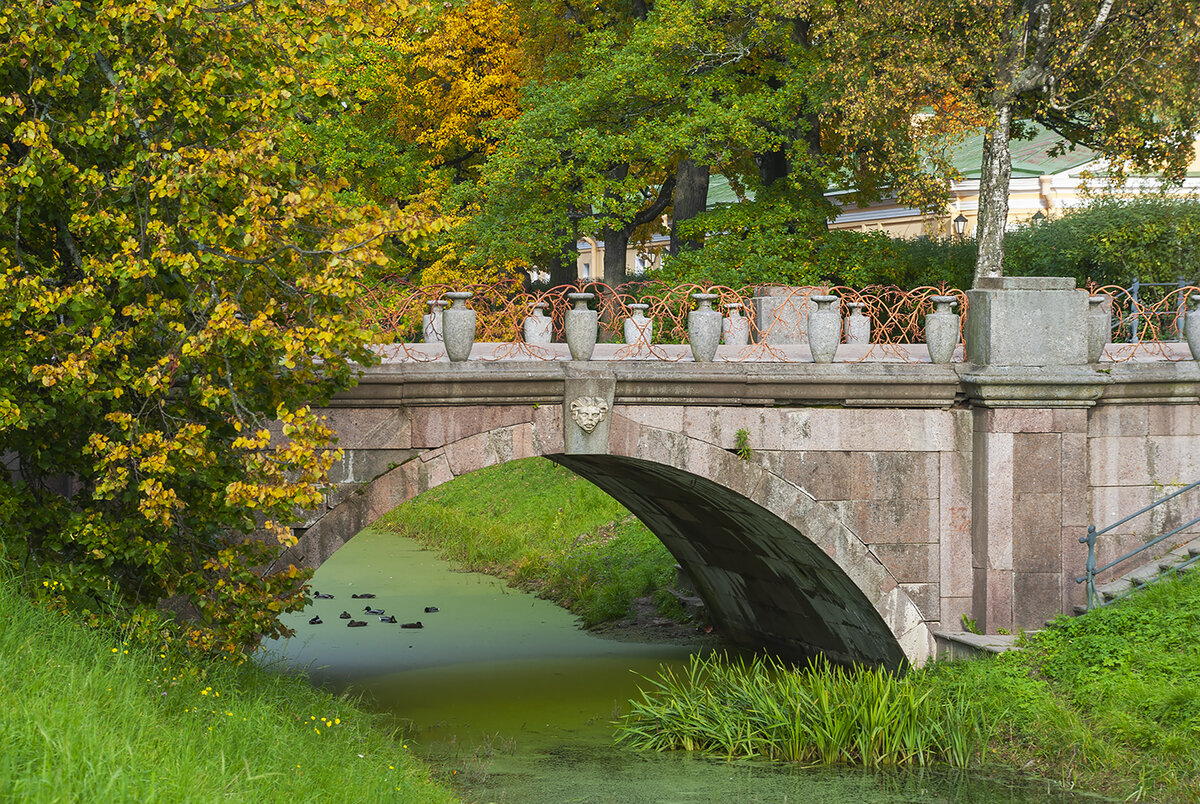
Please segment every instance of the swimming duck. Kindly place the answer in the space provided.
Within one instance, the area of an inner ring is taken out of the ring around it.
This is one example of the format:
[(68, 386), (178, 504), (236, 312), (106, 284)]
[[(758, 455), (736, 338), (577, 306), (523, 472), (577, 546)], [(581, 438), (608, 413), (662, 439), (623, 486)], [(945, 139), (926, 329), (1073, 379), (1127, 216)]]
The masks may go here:
[(364, 612), (369, 615), (381, 615), (385, 612), (383, 609), (378, 609), (368, 606), (364, 608)]
[(347, 624), (348, 627), (355, 628), (360, 627), (364, 627), (368, 624), (364, 621), (360, 621), (351, 619)]
[(343, 611), (339, 616), (340, 619), (351, 619), (351, 614), (347, 611)]
[(372, 599), (376, 597), (376, 595), (372, 593), (356, 593), (352, 595), (352, 599)]
[(319, 592), (314, 592), (314, 599), (334, 599), (334, 595), (330, 594), (323, 594)]
[(395, 616), (388, 616), (384, 617), (380, 617), (380, 621), (384, 623), (388, 623), (395, 624), (397, 621)]
[(405, 629), (421, 629), (424, 627), (421, 621), (415, 621), (417, 622), (404, 623), (400, 626)]
[(434, 613), (439, 611), (439, 608), (436, 606), (428, 606), (424, 608), (425, 613)]
[(323, 623), (319, 615), (313, 617), (308, 621), (310, 625), (318, 625)]

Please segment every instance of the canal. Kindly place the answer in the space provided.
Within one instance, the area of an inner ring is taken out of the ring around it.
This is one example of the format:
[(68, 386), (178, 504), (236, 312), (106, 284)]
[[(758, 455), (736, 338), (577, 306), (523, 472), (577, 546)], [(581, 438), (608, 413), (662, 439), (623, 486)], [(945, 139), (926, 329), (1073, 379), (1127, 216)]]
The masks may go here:
[[(871, 772), (842, 769), (808, 769), (754, 762), (724, 762), (681, 753), (645, 754), (614, 746), (612, 722), (638, 693), (640, 675), (653, 676), (661, 664), (682, 666), (701, 644), (647, 644), (603, 639), (580, 629), (572, 614), (488, 576), (458, 571), (411, 540), (370, 528), (351, 540), (317, 571), (312, 587), (334, 599), (318, 599), (304, 612), (285, 617), (297, 636), (269, 644), (263, 658), (330, 688), (355, 692), (402, 728), (407, 749), (421, 755), (470, 802), (628, 804), (692, 804), (696, 802), (952, 802), (1069, 802), (1077, 799), (1048, 783), (943, 770)], [(398, 623), (385, 623), (365, 608), (382, 609)], [(342, 611), (367, 625), (349, 629)]]

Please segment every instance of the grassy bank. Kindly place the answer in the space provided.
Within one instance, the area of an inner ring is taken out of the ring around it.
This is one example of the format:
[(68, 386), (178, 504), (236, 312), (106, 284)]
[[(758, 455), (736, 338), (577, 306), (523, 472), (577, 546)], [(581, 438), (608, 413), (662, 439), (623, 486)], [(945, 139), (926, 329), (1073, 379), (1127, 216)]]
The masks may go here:
[(586, 480), (549, 461), (537, 457), (477, 471), (425, 493), (382, 518), (377, 525), (415, 539), (466, 569), (493, 574), (565, 607), (592, 625), (626, 616), (634, 598), (653, 594), (661, 612), (681, 617), (676, 601), (666, 592), (674, 578), (674, 559), (658, 539), (619, 503)]
[(853, 679), (833, 673), (712, 659), (693, 663), (694, 679), (665, 676), (647, 685), (645, 696), (622, 724), (623, 740), (649, 748), (690, 748), (726, 756), (757, 756), (811, 763), (848, 762), (869, 765), (933, 760), (962, 765), (964, 759), (1017, 768), (1061, 783), (1066, 788), (1096, 791), (1132, 801), (1198, 801), (1200, 792), (1200, 577), (1166, 583), (1121, 603), (1060, 624), (1027, 640), (1024, 650), (973, 662), (938, 663), (896, 681), (868, 671)]
[(0, 800), (28, 802), (199, 802), (222, 801), (285, 802), (451, 802), (454, 796), (429, 780), (426, 770), (381, 723), (346, 699), (333, 697), (309, 686), (304, 679), (272, 675), (254, 666), (194, 665), (124, 643), (120, 638), (80, 627), (58, 614), (36, 608), (21, 597), (9, 579), (0, 579), (0, 743)]

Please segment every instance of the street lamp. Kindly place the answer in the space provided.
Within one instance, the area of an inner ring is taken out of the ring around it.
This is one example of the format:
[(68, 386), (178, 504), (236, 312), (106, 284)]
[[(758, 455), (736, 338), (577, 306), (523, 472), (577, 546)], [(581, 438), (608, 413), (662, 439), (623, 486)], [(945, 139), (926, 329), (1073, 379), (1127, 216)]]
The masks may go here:
[(1032, 222), (1036, 224), (1044, 221), (1046, 217), (1043, 212), (1039, 210), (1032, 217)]
[(967, 220), (967, 219), (961, 212), (957, 217), (953, 219), (954, 228), (957, 236), (960, 240), (963, 237)]

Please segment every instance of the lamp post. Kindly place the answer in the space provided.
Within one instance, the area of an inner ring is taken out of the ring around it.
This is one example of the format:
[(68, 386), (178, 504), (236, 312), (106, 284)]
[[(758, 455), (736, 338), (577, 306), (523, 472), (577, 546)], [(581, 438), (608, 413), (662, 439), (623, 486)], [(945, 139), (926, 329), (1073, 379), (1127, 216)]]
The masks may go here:
[(1040, 223), (1046, 219), (1046, 217), (1043, 212), (1040, 210), (1033, 215), (1031, 220), (1035, 224)]
[(967, 218), (960, 212), (958, 216), (952, 220), (957, 237), (961, 240), (964, 234)]

